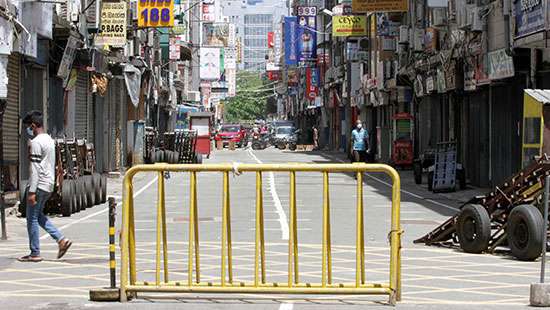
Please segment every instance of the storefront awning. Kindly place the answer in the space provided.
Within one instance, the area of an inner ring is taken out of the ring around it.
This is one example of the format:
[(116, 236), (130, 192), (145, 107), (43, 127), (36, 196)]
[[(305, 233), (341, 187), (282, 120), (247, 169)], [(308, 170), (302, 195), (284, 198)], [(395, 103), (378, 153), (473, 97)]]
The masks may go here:
[(537, 101), (544, 104), (550, 104), (550, 90), (546, 89), (525, 89), (524, 91), (530, 96), (534, 98)]

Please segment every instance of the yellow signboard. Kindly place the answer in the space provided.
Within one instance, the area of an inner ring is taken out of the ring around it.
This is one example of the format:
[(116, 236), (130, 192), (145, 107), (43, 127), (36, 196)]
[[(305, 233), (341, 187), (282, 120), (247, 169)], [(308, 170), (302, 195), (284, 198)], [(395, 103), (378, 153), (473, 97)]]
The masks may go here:
[(366, 16), (334, 16), (332, 20), (332, 35), (335, 36), (347, 37), (348, 36), (367, 36), (367, 21)]
[(408, 11), (408, 0), (352, 0), (352, 12), (355, 13), (385, 12), (399, 12)]
[(174, 0), (138, 0), (138, 27), (174, 27)]

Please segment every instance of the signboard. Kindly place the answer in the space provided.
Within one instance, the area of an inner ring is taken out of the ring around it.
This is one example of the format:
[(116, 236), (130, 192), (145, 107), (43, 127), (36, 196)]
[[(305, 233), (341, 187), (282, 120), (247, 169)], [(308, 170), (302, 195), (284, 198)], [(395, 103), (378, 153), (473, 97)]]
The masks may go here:
[[(298, 61), (308, 61), (316, 58), (317, 50), (316, 22), (316, 16), (298, 16), (298, 42), (297, 46), (298, 50)], [(308, 14), (317, 10), (310, 9), (306, 10), (302, 10)]]
[(138, 4), (138, 27), (148, 27), (152, 28), (163, 27), (174, 27), (174, 1), (168, 0), (164, 1), (148, 0), (141, 0), (137, 2)]
[(229, 47), (224, 49), (224, 67), (227, 69), (236, 69), (236, 62), (237, 58), (236, 53), (236, 48), (232, 47)]
[(293, 66), (297, 65), (298, 60), (297, 47), (298, 34), (297, 33), (297, 21), (298, 21), (296, 16), (288, 16), (284, 18), (284, 31), (285, 53), (285, 63), (288, 65)]
[(203, 45), (208, 46), (229, 46), (230, 33), (229, 24), (227, 23), (203, 23)]
[(95, 45), (101, 46), (106, 45), (117, 47), (122, 47), (126, 45), (127, 41), (126, 33), (127, 34), (126, 26), (127, 28), (127, 2), (102, 2), (101, 7), (100, 26), (99, 32), (95, 40)]
[(496, 51), (490, 52), (488, 54), (488, 71), (489, 79), (492, 80), (501, 79), (514, 76), (515, 74), (513, 60), (513, 58), (506, 53), (506, 49), (501, 49)]
[(305, 95), (307, 99), (311, 100), (315, 100), (318, 94), (318, 72), (317, 68), (306, 68), (306, 93)]
[(297, 12), (298, 10), (298, 16), (308, 16), (313, 17), (317, 16), (317, 7), (313, 6), (299, 6)]
[(181, 48), (179, 39), (174, 37), (173, 37), (169, 39), (170, 44), (169, 49), (169, 59), (172, 60), (179, 60), (180, 58), (181, 53), (180, 52)]
[(403, 12), (408, 11), (408, 0), (352, 0), (352, 13), (360, 13), (383, 12)]
[(202, 16), (201, 21), (208, 22), (214, 22), (215, 20), (215, 5), (213, 4), (202, 3)]
[(228, 41), (227, 39), (228, 46), (233, 47), (236, 45), (236, 25), (234, 24), (229, 24), (228, 27), (228, 32), (229, 30), (228, 37)]
[(514, 3), (513, 11), (514, 9), (514, 35), (516, 38), (525, 36), (540, 31), (544, 30), (545, 26), (545, 22), (544, 5), (542, 0), (518, 0), (512, 3)]
[(352, 36), (365, 36), (367, 33), (367, 21), (366, 16), (334, 16), (332, 20), (332, 35), (335, 36), (345, 37)]
[(219, 48), (200, 48), (200, 78), (204, 80), (218, 80), (220, 77), (220, 60), (221, 54)]

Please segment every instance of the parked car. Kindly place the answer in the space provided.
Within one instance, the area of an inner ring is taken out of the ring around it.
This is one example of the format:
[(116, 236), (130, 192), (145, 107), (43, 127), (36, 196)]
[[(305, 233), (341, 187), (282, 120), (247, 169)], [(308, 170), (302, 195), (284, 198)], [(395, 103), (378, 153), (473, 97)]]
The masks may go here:
[(247, 143), (246, 130), (242, 125), (238, 124), (225, 124), (220, 127), (218, 132), (215, 137), (215, 141), (222, 141), (224, 146), (228, 145), (230, 141), (235, 142), (237, 147), (243, 147)]
[(283, 126), (275, 128), (274, 137), (273, 138), (273, 143), (277, 148), (281, 149), (285, 149), (289, 145), (290, 149), (295, 148), (297, 141), (297, 136), (299, 132), (295, 127), (291, 126)]

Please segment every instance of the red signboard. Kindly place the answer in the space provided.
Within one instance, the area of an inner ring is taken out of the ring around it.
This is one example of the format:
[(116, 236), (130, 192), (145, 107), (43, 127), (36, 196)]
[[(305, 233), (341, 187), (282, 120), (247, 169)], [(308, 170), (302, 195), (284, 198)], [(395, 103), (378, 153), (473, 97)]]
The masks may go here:
[(274, 43), (274, 32), (268, 32), (268, 34), (266, 35), (268, 35), (267, 39), (268, 43), (268, 48), (274, 48), (275, 44)]
[(280, 80), (281, 76), (280, 75), (280, 71), (269, 71), (267, 72), (268, 78), (269, 80), (274, 81)]
[(318, 78), (317, 69), (315, 68), (306, 68), (306, 96), (309, 100), (313, 100), (317, 97), (318, 91)]

